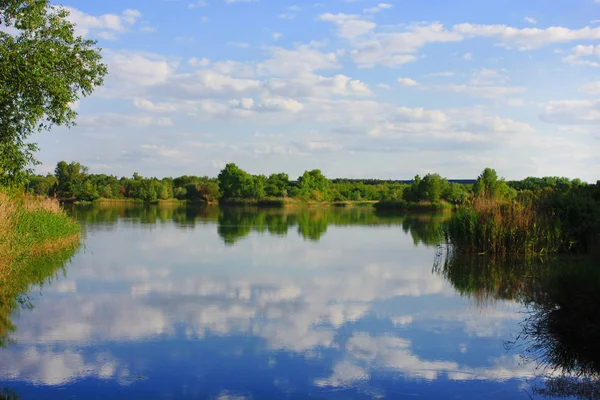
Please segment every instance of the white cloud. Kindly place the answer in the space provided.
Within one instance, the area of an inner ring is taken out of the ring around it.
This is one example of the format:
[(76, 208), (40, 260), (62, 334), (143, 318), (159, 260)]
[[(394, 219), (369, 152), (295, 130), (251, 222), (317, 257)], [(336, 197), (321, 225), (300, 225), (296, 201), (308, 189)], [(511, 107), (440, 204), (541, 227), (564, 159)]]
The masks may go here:
[(387, 9), (391, 9), (393, 6), (392, 4), (386, 3), (380, 3), (375, 6), (368, 8), (364, 9), (363, 12), (368, 13), (378, 13), (382, 11)]
[(597, 82), (592, 82), (582, 85), (580, 89), (585, 92), (595, 95), (600, 95), (600, 81), (595, 81)]
[(445, 72), (432, 73), (424, 75), (424, 76), (429, 77), (450, 77), (455, 75), (455, 72), (447, 71), (443, 71)]
[(469, 60), (467, 61), (472, 60), (473, 56), (471, 55), (473, 54), (468, 52), (463, 55), (463, 59), (467, 60)]
[(338, 26), (338, 35), (343, 38), (349, 39), (353, 39), (371, 32), (377, 25), (373, 22), (360, 19), (360, 16), (340, 13), (336, 14), (326, 13), (319, 16), (319, 19), (323, 21), (332, 22)]
[(572, 48), (572, 53), (562, 59), (565, 62), (570, 64), (587, 66), (594, 67), (600, 67), (600, 62), (583, 59), (586, 57), (595, 56), (596, 58), (600, 58), (600, 44), (595, 47), (592, 45), (578, 45)]
[(565, 100), (561, 101), (555, 101), (546, 103), (543, 107), (543, 111), (539, 117), (544, 121), (558, 124), (573, 125), (600, 124), (600, 101), (596, 100)]
[(229, 103), (234, 107), (247, 110), (260, 111), (280, 111), (299, 112), (304, 108), (303, 104), (295, 100), (287, 98), (263, 98), (259, 103), (250, 98), (245, 99), (237, 100), (233, 100)]
[(103, 115), (82, 115), (77, 118), (77, 125), (84, 127), (102, 128), (113, 127), (145, 127), (152, 126), (167, 127), (173, 125), (173, 121), (169, 118), (163, 117), (157, 117), (145, 115), (110, 114), (105, 114)]
[[(371, 67), (380, 64), (385, 66), (392, 67), (415, 61), (419, 58), (415, 54), (420, 48), (430, 43), (436, 43), (453, 42), (462, 40), (462, 36), (444, 29), (443, 25), (435, 23), (427, 25), (411, 25), (405, 32), (393, 33), (376, 33), (365, 38), (357, 38), (353, 43), (353, 48), (350, 52), (351, 57), (359, 66), (364, 68)], [(363, 32), (363, 34), (368, 32), (375, 27), (371, 27)]]
[(138, 22), (142, 15), (138, 10), (130, 9), (123, 11), (121, 15), (113, 14), (106, 14), (98, 16), (91, 15), (71, 7), (63, 6), (70, 14), (68, 19), (75, 24), (75, 30), (77, 34), (84, 36), (97, 35), (106, 39), (113, 40), (117, 38), (119, 34), (125, 33), (134, 25)]
[(521, 93), (525, 91), (525, 88), (521, 87), (495, 86), (479, 86), (463, 85), (453, 84), (455, 85), (438, 86), (433, 88), (434, 90), (445, 91), (468, 94), (477, 97), (492, 99), (498, 99), (513, 94)]
[(397, 81), (400, 85), (406, 87), (417, 86), (420, 84), (414, 80), (410, 78), (398, 78)]
[(531, 17), (526, 17), (525, 16), (524, 21), (534, 25), (537, 24), (537, 20), (535, 18)]
[(226, 45), (235, 47), (244, 48), (249, 48), (250, 46), (250, 44), (246, 42), (239, 42), (229, 41), (231, 42), (226, 42)]
[(289, 13), (283, 13), (278, 15), (278, 18), (283, 19), (288, 19), (290, 20), (295, 18), (296, 16), (295, 14)]
[(453, 26), (453, 31), (466, 37), (486, 37), (498, 39), (502, 45), (508, 48), (515, 48), (519, 50), (530, 50), (546, 46), (551, 44), (572, 42), (578, 40), (591, 40), (600, 39), (600, 27), (596, 28), (591, 28), (587, 27), (579, 29), (571, 29), (563, 27), (550, 27), (545, 29), (533, 28), (528, 28), (520, 29), (505, 25), (481, 25), (466, 23)]
[(109, 69), (109, 78), (114, 78), (128, 85), (150, 86), (164, 82), (173, 75), (178, 63), (170, 62), (163, 57), (155, 54), (122, 51), (120, 52), (108, 52), (106, 59)]
[(505, 75), (500, 74), (497, 70), (488, 69), (484, 68), (474, 73), (470, 81), (471, 85), (481, 86), (490, 85), (501, 85), (507, 83), (510, 79)]
[(206, 58), (199, 59), (194, 57), (193, 57), (188, 60), (189, 65), (193, 66), (194, 67), (205, 67), (209, 65), (210, 65), (210, 59)]

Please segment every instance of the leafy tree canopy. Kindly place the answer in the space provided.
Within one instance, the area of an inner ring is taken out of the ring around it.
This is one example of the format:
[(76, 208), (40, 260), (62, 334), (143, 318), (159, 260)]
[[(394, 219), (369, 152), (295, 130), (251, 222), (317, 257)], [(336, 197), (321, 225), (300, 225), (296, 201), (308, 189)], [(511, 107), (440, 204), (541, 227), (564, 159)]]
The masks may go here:
[(28, 140), (33, 133), (48, 130), (55, 125), (72, 126), (77, 115), (72, 105), (82, 97), (90, 95), (96, 87), (102, 84), (107, 68), (101, 61), (100, 49), (96, 47), (97, 42), (74, 35), (74, 25), (67, 19), (68, 11), (61, 7), (51, 5), (49, 0), (0, 0), (0, 25), (7, 27), (0, 31), (0, 184), (23, 184), (27, 176), (26, 168), (36, 163), (34, 153), (37, 147)]

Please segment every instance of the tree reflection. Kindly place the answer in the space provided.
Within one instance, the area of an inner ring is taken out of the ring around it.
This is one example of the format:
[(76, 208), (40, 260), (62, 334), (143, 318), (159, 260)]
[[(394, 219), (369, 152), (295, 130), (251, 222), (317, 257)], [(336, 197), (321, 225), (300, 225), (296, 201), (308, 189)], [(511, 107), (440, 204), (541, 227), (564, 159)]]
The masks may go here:
[(21, 397), (14, 391), (10, 389), (6, 388), (0, 390), (0, 400), (19, 400)]
[(507, 345), (523, 349), (523, 359), (527, 362), (534, 363), (548, 376), (543, 385), (535, 388), (534, 393), (550, 397), (567, 397), (571, 396), (587, 399), (599, 399), (600, 375), (600, 270), (597, 264), (588, 259), (569, 259), (558, 261), (552, 265), (544, 276), (540, 277), (540, 289), (523, 299), (527, 306), (527, 316), (521, 324), (522, 330), (517, 339)]
[(491, 258), (483, 255), (476, 257), (450, 253), (444, 248), (440, 248), (435, 261), (433, 271), (447, 279), (461, 295), (471, 298), (481, 307), (499, 300), (513, 300), (520, 301), (536, 291), (537, 282), (536, 277), (543, 273), (546, 267), (543, 263), (532, 261), (525, 261)]
[(525, 316), (520, 325), (520, 331), (514, 339), (505, 343), (507, 350), (518, 351), (524, 363), (534, 365), (544, 382), (534, 387), (533, 393), (546, 397), (573, 397), (585, 399), (600, 399), (600, 270), (598, 262), (587, 257), (563, 258), (544, 263), (491, 260), (485, 257), (467, 258), (445, 253), (438, 257), (433, 271), (445, 277), (463, 295), (474, 298), (479, 305), (499, 300), (516, 300), (525, 306)]
[(10, 337), (11, 333), (16, 329), (11, 319), (18, 310), (32, 308), (31, 303), (27, 294), (34, 286), (42, 286), (48, 283), (61, 272), (65, 273), (64, 265), (66, 264), (79, 248), (79, 241), (77, 241), (69, 247), (55, 253), (21, 261), (12, 266), (8, 271), (0, 277), (0, 346), (4, 347), (12, 341)]
[(198, 224), (217, 223), (217, 231), (225, 244), (233, 245), (254, 232), (282, 236), (288, 234), (290, 230), (295, 228), (300, 236), (306, 240), (319, 241), (327, 232), (328, 226), (402, 226), (403, 230), (411, 235), (416, 245), (436, 246), (441, 240), (441, 223), (447, 218), (447, 214), (401, 214), (390, 212), (379, 212), (370, 207), (297, 207), (275, 208), (240, 207), (220, 207), (208, 205), (188, 205), (176, 203), (171, 204), (149, 205), (125, 203), (81, 205), (69, 205), (68, 211), (84, 225), (91, 225), (94, 229), (113, 230), (118, 223), (141, 224), (151, 229), (158, 224), (174, 223), (177, 228), (184, 229), (193, 228)]

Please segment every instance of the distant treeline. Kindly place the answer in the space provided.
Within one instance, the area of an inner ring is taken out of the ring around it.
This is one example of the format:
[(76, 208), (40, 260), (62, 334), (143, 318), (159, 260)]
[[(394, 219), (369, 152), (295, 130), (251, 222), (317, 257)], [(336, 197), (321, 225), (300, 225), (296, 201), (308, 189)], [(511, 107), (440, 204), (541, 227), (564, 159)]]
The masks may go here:
[(56, 197), (64, 201), (131, 200), (146, 202), (166, 201), (174, 199), (195, 202), (212, 202), (231, 200), (295, 199), (303, 201), (328, 202), (361, 201), (391, 201), (463, 204), (476, 194), (491, 190), (496, 198), (513, 199), (519, 196), (535, 196), (535, 192), (553, 190), (566, 191), (572, 188), (586, 185), (582, 180), (555, 177), (541, 178), (528, 178), (522, 181), (507, 182), (498, 178), (495, 171), (488, 168), (475, 180), (449, 180), (438, 174), (417, 175), (411, 181), (367, 179), (327, 179), (319, 169), (308, 171), (294, 181), (285, 173), (276, 173), (269, 175), (252, 175), (232, 163), (226, 165), (216, 177), (186, 175), (174, 178), (161, 178), (143, 177), (135, 172), (131, 178), (102, 174), (90, 174), (88, 168), (78, 163), (61, 161), (56, 166), (54, 174), (31, 176), (27, 188), (31, 193)]

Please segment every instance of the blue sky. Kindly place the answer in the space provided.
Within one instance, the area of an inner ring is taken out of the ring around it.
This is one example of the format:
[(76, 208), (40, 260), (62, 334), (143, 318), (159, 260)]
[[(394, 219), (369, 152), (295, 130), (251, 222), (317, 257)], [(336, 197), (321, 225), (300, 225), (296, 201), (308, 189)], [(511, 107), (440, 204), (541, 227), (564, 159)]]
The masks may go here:
[(35, 138), (41, 146), (39, 172), (51, 172), (58, 160), (78, 160), (95, 172), (129, 176), (135, 171), (147, 176), (216, 175), (226, 162), (233, 162), (252, 173), (288, 172), (294, 178), (307, 169), (320, 168), (328, 177), (370, 177), (408, 179), (418, 173), (438, 172), (449, 178), (473, 178), (488, 165), (509, 179), (550, 175), (576, 177), (596, 182), (600, 165), (600, 20), (599, 0), (516, 1), (436, 0), (337, 0), (303, 1), (273, 0), (155, 0), (103, 1), (65, 0), (80, 34), (98, 40), (110, 72), (104, 87), (78, 103), (78, 126), (72, 129), (58, 129)]

